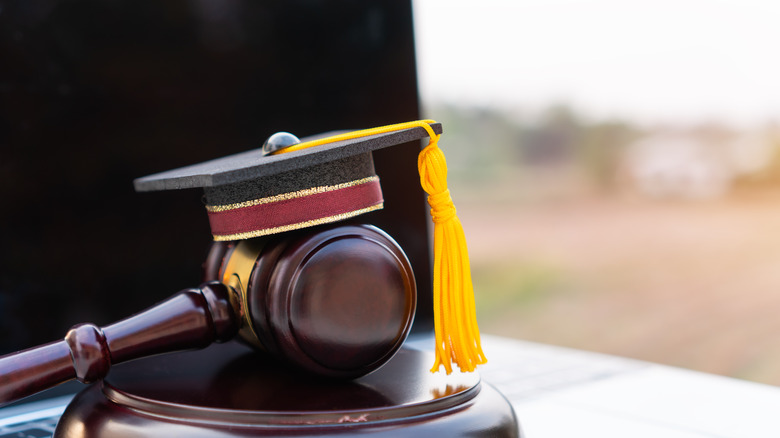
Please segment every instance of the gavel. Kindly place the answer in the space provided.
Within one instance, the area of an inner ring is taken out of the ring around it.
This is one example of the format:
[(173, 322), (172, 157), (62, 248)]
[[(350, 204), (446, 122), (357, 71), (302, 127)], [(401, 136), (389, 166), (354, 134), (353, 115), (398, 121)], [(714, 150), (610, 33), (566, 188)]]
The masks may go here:
[(416, 304), (416, 285), (410, 263), (400, 246), (383, 231), (371, 225), (351, 224), (323, 226), (277, 235), (245, 240), (213, 243), (204, 265), (204, 283), (197, 288), (182, 290), (166, 300), (140, 313), (105, 327), (83, 324), (73, 326), (62, 340), (0, 357), (0, 406), (75, 378), (84, 383), (91, 383), (106, 377), (112, 365), (157, 354), (205, 347), (215, 342), (225, 342), (238, 336), (244, 341), (307, 372), (332, 378), (356, 378), (376, 370), (391, 358), (404, 342), (412, 325)]

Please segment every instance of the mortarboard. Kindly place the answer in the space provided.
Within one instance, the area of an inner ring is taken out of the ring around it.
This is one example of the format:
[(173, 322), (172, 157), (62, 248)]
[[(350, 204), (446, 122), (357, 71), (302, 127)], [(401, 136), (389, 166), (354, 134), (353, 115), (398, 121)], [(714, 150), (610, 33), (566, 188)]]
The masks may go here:
[(444, 156), (437, 144), (442, 131), (441, 125), (430, 119), (330, 135), (305, 138), (301, 141), (287, 133), (274, 134), (262, 148), (137, 179), (134, 183), (136, 191), (150, 191), (203, 187), (212, 235), (217, 241), (247, 239), (340, 221), (383, 208), (383, 201), (379, 177), (374, 170), (372, 151), (429, 137), (429, 143), (419, 154), (418, 165), (422, 187), (428, 194), (434, 228), (434, 321), (436, 336), (436, 361), (431, 371), (437, 371), (442, 364), (447, 372), (451, 372), (451, 362), (455, 361), (462, 371), (473, 371), (476, 365), (487, 362), (481, 348), (474, 307), (473, 290), (465, 238), (446, 184), (447, 172)]

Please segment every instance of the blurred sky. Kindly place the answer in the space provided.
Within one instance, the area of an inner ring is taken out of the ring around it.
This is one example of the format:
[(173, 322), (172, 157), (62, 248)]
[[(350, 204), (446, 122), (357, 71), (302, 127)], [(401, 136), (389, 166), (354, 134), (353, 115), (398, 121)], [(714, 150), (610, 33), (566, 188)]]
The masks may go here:
[(568, 104), (588, 115), (598, 118), (616, 117), (643, 124), (715, 121), (747, 126), (780, 117), (780, 1), (755, 0), (414, 0), (414, 7), (421, 97), (425, 104), (444, 102), (534, 111), (559, 103)]

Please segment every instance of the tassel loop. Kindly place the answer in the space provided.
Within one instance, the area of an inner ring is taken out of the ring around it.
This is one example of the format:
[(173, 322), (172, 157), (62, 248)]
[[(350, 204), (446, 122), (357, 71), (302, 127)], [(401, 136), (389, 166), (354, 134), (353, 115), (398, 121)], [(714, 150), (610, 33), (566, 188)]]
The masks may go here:
[(424, 191), (430, 195), (435, 195), (447, 189), (447, 168), (445, 156), (438, 146), (439, 135), (434, 134), (432, 130), (426, 123), (425, 126), (430, 137), (429, 144), (422, 150), (418, 156), (418, 168), (421, 184)]

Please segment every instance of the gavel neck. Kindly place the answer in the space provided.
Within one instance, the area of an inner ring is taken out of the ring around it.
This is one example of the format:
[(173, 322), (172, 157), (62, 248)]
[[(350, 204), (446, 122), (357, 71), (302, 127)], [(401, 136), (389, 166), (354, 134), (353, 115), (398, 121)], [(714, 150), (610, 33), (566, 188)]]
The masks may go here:
[(228, 286), (217, 282), (202, 284), (199, 289), (185, 289), (157, 305), (131, 317), (103, 328), (112, 363), (118, 363), (151, 355), (193, 348), (203, 348), (214, 342), (222, 342), (230, 339), (236, 334), (238, 327), (238, 320), (228, 298)]

